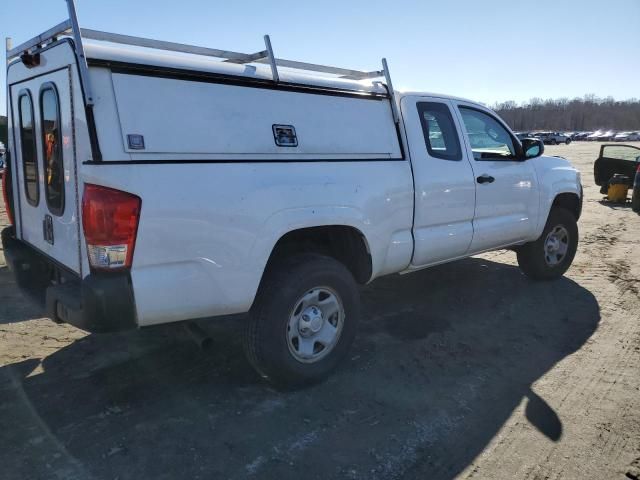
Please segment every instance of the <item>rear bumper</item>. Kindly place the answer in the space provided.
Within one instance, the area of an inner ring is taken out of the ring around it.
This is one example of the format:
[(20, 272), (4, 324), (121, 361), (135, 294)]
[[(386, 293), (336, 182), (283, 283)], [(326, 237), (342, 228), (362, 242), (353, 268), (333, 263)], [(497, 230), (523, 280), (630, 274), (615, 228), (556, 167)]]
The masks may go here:
[(7, 227), (2, 232), (2, 243), (7, 264), (14, 275), (21, 290), (45, 309), (48, 317), (55, 321), (71, 324), (83, 330), (96, 333), (112, 332), (132, 329), (137, 327), (134, 298), (129, 272), (93, 273), (83, 279), (66, 271), (30, 246), (15, 238), (14, 227)]

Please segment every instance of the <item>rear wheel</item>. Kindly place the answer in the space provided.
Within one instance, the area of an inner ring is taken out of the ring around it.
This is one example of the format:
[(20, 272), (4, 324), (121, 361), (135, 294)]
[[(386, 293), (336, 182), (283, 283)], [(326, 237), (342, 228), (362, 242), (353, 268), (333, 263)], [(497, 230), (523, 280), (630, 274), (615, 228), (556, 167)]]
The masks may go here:
[(297, 254), (277, 262), (267, 272), (250, 313), (244, 340), (245, 351), (250, 362), (261, 375), (271, 382), (281, 386), (297, 386), (317, 382), (326, 377), (346, 355), (355, 337), (359, 315), (359, 298), (357, 285), (351, 273), (343, 264), (330, 257), (314, 254)]
[(568, 137), (565, 141), (565, 144), (568, 145), (573, 141), (569, 138)]
[(517, 258), (519, 266), (525, 275), (536, 280), (549, 280), (558, 278), (564, 274), (570, 266), (575, 256), (578, 243), (578, 230), (576, 218), (571, 212), (563, 208), (556, 207), (552, 209), (542, 234), (538, 239), (522, 246), (517, 251)]

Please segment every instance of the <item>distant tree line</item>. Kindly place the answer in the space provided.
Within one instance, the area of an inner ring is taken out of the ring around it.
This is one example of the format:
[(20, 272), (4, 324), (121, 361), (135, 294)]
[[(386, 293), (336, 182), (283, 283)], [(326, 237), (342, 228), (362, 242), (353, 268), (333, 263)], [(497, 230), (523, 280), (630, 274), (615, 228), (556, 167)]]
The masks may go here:
[(587, 131), (601, 129), (628, 130), (640, 130), (640, 100), (635, 98), (623, 101), (616, 101), (612, 97), (600, 98), (590, 94), (581, 98), (567, 99), (569, 98), (549, 99), (533, 98), (529, 101), (521, 104), (511, 101), (496, 104), (492, 107), (515, 131), (547, 130), (570, 131)]

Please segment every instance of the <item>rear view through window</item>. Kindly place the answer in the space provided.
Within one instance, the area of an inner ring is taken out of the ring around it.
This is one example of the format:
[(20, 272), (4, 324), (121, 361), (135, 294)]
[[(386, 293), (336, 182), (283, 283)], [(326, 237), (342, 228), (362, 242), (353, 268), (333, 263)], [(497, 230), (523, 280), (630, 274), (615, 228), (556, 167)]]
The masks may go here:
[(20, 95), (19, 105), (20, 125), (20, 138), (24, 175), (25, 193), (28, 202), (32, 205), (37, 205), (39, 200), (38, 177), (38, 170), (34, 127), (33, 118), (33, 107), (30, 95), (27, 92)]
[(60, 138), (60, 121), (58, 99), (54, 84), (48, 84), (41, 90), (40, 104), (42, 131), (42, 150), (44, 157), (45, 189), (45, 195), (48, 207), (51, 212), (57, 215), (61, 215), (64, 209), (64, 178), (63, 161)]

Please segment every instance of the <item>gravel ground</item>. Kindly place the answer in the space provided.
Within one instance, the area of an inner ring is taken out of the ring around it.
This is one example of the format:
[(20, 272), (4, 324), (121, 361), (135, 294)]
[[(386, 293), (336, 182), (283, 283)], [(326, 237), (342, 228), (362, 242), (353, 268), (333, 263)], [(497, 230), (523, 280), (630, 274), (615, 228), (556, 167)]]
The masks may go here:
[(496, 252), (407, 275), (382, 278), (362, 289), (364, 316), (358, 339), (345, 366), (321, 385), (295, 392), (278, 392), (262, 382), (245, 362), (239, 341), (239, 317), (205, 322), (215, 340), (209, 351), (199, 351), (178, 326), (166, 326), (125, 334), (93, 335), (41, 318), (41, 312), (22, 297), (5, 266), (0, 267), (0, 474), (3, 479), (171, 479), (175, 478), (360, 479), (640, 479), (640, 218), (627, 206), (607, 205), (593, 182), (592, 165), (600, 145), (589, 142), (546, 148), (548, 153), (566, 156), (582, 170), (586, 196), (581, 224), (581, 241), (576, 260), (565, 278), (549, 283), (532, 283), (519, 273), (513, 252)]

